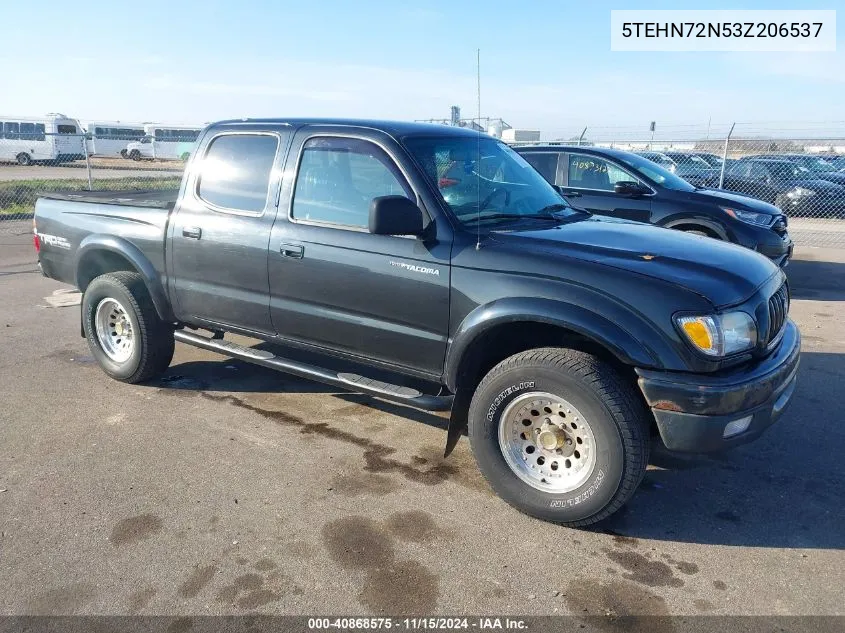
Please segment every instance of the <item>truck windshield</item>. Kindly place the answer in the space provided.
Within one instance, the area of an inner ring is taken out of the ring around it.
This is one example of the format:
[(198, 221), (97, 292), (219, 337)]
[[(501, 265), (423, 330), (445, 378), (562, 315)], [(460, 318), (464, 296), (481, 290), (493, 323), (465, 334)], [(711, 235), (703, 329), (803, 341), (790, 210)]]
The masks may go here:
[(403, 140), (407, 148), (458, 220), (465, 225), (473, 225), (478, 221), (489, 223), (538, 219), (552, 219), (577, 214), (548, 182), (518, 154), (507, 145), (489, 137), (474, 138), (469, 136), (439, 136), (435, 137), (410, 137)]

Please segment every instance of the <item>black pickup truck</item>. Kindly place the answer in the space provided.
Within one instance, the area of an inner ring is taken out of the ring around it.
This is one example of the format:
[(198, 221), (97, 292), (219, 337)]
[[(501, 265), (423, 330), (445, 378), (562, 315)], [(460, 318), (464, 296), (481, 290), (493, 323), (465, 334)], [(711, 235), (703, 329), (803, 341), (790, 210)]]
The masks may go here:
[[(573, 526), (589, 525), (615, 512), (631, 497), (647, 467), (651, 437), (659, 435), (669, 450), (706, 452), (754, 440), (781, 415), (793, 392), (799, 360), (800, 334), (788, 316), (789, 292), (783, 272), (767, 258), (736, 245), (625, 220), (595, 217), (573, 207), (508, 145), (471, 131), (446, 126), (370, 121), (288, 120), (239, 120), (212, 124), (201, 134), (178, 192), (55, 194), (38, 199), (35, 215), (35, 242), (43, 274), (83, 290), (81, 329), (100, 365), (112, 378), (132, 383), (153, 379), (169, 367), (176, 341), (412, 407), (451, 411), (446, 447), (447, 456), (466, 429), (480, 470), (504, 500), (532, 516)], [(240, 345), (226, 334), (249, 336), (256, 344)]]

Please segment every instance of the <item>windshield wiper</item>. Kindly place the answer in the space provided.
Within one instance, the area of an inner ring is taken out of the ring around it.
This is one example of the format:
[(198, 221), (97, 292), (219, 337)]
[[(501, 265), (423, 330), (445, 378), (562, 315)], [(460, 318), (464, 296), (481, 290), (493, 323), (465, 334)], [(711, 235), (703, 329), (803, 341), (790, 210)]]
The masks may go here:
[(558, 222), (561, 219), (549, 213), (528, 214), (510, 213), (494, 213), (496, 214), (485, 215), (477, 219), (480, 221), (491, 219), (520, 219), (518, 220), (529, 219), (533, 220), (536, 219)]
[(593, 214), (585, 209), (573, 207), (569, 205), (560, 203), (554, 203), (541, 208), (537, 213), (546, 213), (550, 214), (556, 211), (568, 211), (574, 214), (589, 215)]
[(571, 206), (563, 203), (554, 203), (546, 206), (540, 209), (537, 213), (542, 214), (549, 214), (555, 211), (558, 211), (570, 209), (574, 210)]

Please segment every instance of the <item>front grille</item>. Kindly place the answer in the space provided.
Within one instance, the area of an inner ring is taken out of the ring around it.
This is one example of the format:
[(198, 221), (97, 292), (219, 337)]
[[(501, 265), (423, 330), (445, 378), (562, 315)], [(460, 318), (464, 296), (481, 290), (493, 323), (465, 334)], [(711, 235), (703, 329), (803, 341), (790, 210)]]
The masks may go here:
[(767, 340), (771, 342), (777, 338), (785, 324), (787, 318), (789, 306), (789, 297), (787, 285), (783, 284), (774, 294), (769, 300), (768, 304), (769, 312), (769, 327)]

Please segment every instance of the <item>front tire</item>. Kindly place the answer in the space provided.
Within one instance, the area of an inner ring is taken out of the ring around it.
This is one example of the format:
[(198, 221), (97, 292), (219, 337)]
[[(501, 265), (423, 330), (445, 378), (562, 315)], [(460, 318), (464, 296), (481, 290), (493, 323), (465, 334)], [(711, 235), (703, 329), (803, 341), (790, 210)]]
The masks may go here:
[(482, 473), (495, 491), (510, 505), (531, 516), (572, 527), (591, 525), (611, 515), (630, 499), (643, 477), (648, 460), (649, 438), (645, 407), (632, 386), (610, 365), (589, 354), (564, 348), (540, 348), (517, 354), (503, 361), (487, 374), (476, 390), (469, 411), (469, 436), (474, 455)]
[(144, 281), (137, 272), (119, 271), (98, 276), (86, 288), (82, 301), (83, 329), (93, 356), (105, 372), (114, 379), (132, 384), (144, 382), (162, 373), (171, 363), (175, 345), (172, 326), (159, 319)]

